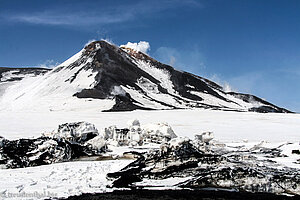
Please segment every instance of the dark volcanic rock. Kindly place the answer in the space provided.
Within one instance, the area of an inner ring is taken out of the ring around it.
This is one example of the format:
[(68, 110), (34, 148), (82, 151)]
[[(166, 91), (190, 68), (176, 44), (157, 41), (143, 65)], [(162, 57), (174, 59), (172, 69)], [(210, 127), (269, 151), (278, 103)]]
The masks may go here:
[(143, 107), (138, 105), (139, 103), (133, 99), (131, 97), (127, 92), (126, 95), (116, 95), (115, 98), (115, 105), (109, 110), (106, 112), (123, 111), (132, 111), (137, 109), (144, 110), (153, 110), (149, 108), (145, 108)]
[(277, 107), (265, 106), (260, 106), (258, 107), (254, 107), (249, 109), (249, 111), (263, 113), (279, 113), (277, 112), (282, 113), (291, 113), (291, 112), (285, 109)]
[(3, 138), (0, 143), (0, 165), (4, 165), (6, 169), (7, 168), (19, 168), (35, 166), (43, 165), (67, 161), (70, 161), (75, 158), (78, 158), (82, 156), (88, 156), (99, 155), (105, 151), (105, 147), (101, 151), (97, 151), (93, 150), (90, 146), (82, 144), (76, 143), (71, 143), (63, 139), (44, 137), (40, 137), (35, 139), (24, 139), (14, 140), (10, 141)]
[(247, 200), (291, 200), (295, 200), (300, 198), (299, 196), (292, 196), (278, 195), (267, 193), (257, 193), (243, 192), (229, 191), (207, 190), (145, 190), (136, 189), (132, 190), (126, 190), (114, 191), (109, 193), (89, 194), (83, 194), (79, 196), (73, 196), (66, 198), (69, 200), (81, 199), (82, 200), (102, 200), (106, 199), (113, 200), (121, 200), (125, 199), (130, 200), (148, 200), (152, 199), (161, 200), (169, 200), (173, 199), (180, 200), (187, 200), (185, 199), (194, 200), (242, 200), (240, 199)]
[(0, 159), (1, 157), (0, 163), (5, 165), (7, 169), (8, 168), (19, 168), (33, 166), (43, 165), (48, 164), (70, 160), (72, 157), (73, 152), (70, 143), (63, 140), (58, 140), (50, 138), (44, 137), (33, 139), (22, 139), (9, 141), (4, 139), (0, 147)]
[(94, 125), (86, 122), (77, 122), (73, 123), (67, 123), (60, 125), (56, 131), (38, 138), (32, 139), (7, 140), (0, 136), (0, 165), (3, 165), (7, 168), (18, 168), (42, 165), (66, 161), (83, 156), (88, 156), (99, 155), (107, 150), (105, 143), (100, 148), (98, 143), (97, 145), (97, 149), (94, 148), (93, 143), (88, 143), (94, 138), (98, 136), (98, 132)]
[(300, 150), (292, 150), (292, 153), (295, 154), (299, 154), (300, 156)]
[[(113, 186), (122, 188), (126, 187), (135, 188), (139, 188), (148, 186), (138, 182), (145, 180), (162, 180), (174, 177), (182, 178), (190, 177), (189, 179), (174, 186), (183, 188), (202, 189), (208, 188), (225, 189), (246, 192), (256, 192), (282, 194), (282, 193), (295, 194), (300, 195), (300, 174), (297, 170), (290, 168), (278, 168), (271, 160), (258, 160), (254, 155), (258, 152), (280, 157), (282, 155), (273, 153), (277, 149), (255, 149), (243, 152), (239, 151), (235, 152), (216, 147), (208, 148), (206, 152), (201, 151), (189, 141), (185, 140), (179, 142), (175, 145), (171, 142), (161, 148), (161, 150), (146, 154), (120, 171), (115, 173), (111, 173), (106, 176), (110, 179), (115, 180)], [(156, 187), (155, 183), (151, 187)]]
[(59, 125), (57, 130), (51, 134), (50, 133), (51, 137), (58, 138), (60, 139), (61, 138), (73, 144), (82, 144), (98, 135), (98, 131), (94, 125), (90, 123), (86, 122), (74, 122), (72, 123), (66, 123)]
[[(207, 154), (199, 150), (188, 140), (182, 140), (179, 145), (171, 146), (173, 145), (163, 145), (160, 150), (142, 156), (137, 160), (126, 167), (119, 172), (113, 173), (108, 174), (106, 177), (116, 179), (114, 183), (114, 187), (131, 187), (134, 182), (145, 177), (158, 178), (162, 179), (170, 177), (174, 174), (180, 173), (184, 170), (197, 167), (199, 160), (203, 160), (203, 162), (208, 163), (218, 162), (221, 157), (217, 155)], [(144, 170), (147, 166), (148, 170)]]

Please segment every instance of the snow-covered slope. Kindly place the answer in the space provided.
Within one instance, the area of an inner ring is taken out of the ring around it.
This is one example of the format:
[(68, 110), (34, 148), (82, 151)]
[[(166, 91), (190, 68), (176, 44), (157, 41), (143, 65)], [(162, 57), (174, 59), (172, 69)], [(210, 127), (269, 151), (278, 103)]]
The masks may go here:
[(170, 66), (161, 63), (141, 52), (125, 47), (120, 48), (104, 41), (97, 41), (91, 43), (79, 52), (69, 59), (44, 75), (37, 77), (27, 77), (6, 89), (0, 100), (2, 108), (14, 110), (26, 109), (33, 110), (64, 110), (93, 109), (105, 111), (128, 111), (138, 109), (152, 110), (155, 109), (171, 109), (204, 108), (222, 110), (249, 111), (264, 112), (289, 112), (289, 111), (278, 107), (252, 95), (225, 92), (223, 88), (210, 80), (185, 72), (179, 71)]
[(24, 68), (0, 67), (0, 98), (8, 87), (20, 81), (26, 77), (34, 77), (45, 74), (46, 72), (50, 70), (51, 69), (39, 68), (34, 67), (30, 68), (28, 67)]

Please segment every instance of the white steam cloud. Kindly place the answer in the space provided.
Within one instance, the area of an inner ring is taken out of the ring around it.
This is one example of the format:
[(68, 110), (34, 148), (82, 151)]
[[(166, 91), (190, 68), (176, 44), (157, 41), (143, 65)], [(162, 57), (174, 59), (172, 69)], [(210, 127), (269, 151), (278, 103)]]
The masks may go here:
[(234, 92), (234, 91), (230, 85), (228, 84), (230, 83), (225, 82), (223, 85), (223, 90), (226, 92)]
[(59, 65), (59, 63), (54, 61), (55, 60), (47, 60), (43, 63), (38, 65), (40, 66), (38, 67), (45, 68), (53, 68), (58, 65)]
[(150, 50), (150, 46), (149, 42), (143, 41), (141, 41), (137, 43), (133, 43), (129, 42), (125, 45), (121, 45), (120, 47), (130, 48), (136, 51), (138, 51), (148, 54), (146, 53)]
[(209, 79), (213, 81), (219, 85), (223, 87), (223, 91), (226, 92), (239, 92), (236, 89), (231, 86), (228, 82), (221, 80), (219, 76), (217, 74), (213, 74)]

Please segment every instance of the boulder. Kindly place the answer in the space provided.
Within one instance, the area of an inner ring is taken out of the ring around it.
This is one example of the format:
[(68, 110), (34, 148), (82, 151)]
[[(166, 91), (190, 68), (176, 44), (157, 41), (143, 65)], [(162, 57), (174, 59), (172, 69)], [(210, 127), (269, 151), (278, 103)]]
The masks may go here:
[(107, 150), (106, 140), (102, 137), (104, 136), (99, 135), (89, 140), (85, 143), (85, 146), (90, 147), (88, 148), (92, 150), (96, 152), (94, 153), (100, 153), (105, 152), (106, 148)]
[(99, 134), (98, 131), (94, 125), (90, 123), (86, 122), (75, 122), (71, 123), (68, 123), (62, 124), (58, 126), (58, 129), (51, 133), (45, 133), (44, 136), (47, 136), (52, 138), (63, 139), (73, 144), (82, 144), (88, 140), (93, 138)]
[(62, 139), (57, 139), (45, 137), (40, 137), (35, 139), (23, 139), (8, 141), (10, 140), (4, 140), (0, 148), (0, 164), (4, 165), (5, 168), (18, 168), (48, 164), (65, 161), (67, 161), (71, 159), (73, 155), (71, 144)]
[(172, 139), (177, 137), (172, 128), (166, 123), (157, 123), (155, 124), (149, 124), (142, 126), (142, 133), (144, 142), (155, 143), (162, 144), (162, 143), (170, 141)]

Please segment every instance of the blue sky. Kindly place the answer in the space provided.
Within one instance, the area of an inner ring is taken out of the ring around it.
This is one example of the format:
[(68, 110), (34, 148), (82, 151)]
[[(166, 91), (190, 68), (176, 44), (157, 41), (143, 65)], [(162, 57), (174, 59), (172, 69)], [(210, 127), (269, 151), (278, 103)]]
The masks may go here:
[(145, 41), (149, 42), (151, 47), (149, 54), (160, 61), (174, 66), (179, 69), (191, 72), (211, 79), (223, 85), (227, 85), (235, 91), (254, 94), (280, 106), (300, 112), (300, 1), (284, 0), (182, 0), (137, 1), (129, 0), (118, 1), (114, 0), (106, 1), (87, 0), (83, 1), (69, 0), (0, 0), (0, 66), (52, 66), (65, 60), (77, 52), (90, 40), (108, 39), (118, 45), (134, 42)]

